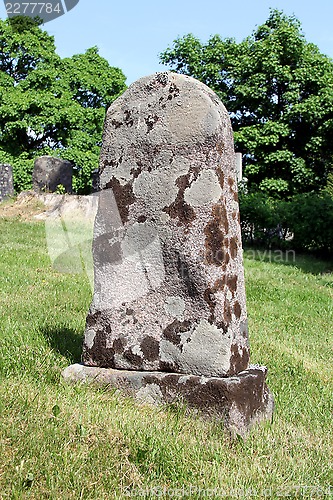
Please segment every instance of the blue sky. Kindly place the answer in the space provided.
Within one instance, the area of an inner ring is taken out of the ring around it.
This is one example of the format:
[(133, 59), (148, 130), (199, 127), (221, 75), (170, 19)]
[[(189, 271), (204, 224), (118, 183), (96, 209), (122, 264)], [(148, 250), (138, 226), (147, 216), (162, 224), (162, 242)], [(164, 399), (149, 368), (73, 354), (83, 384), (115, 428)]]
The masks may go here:
[[(158, 54), (171, 45), (175, 38), (191, 32), (203, 41), (207, 40), (210, 36), (217, 33), (224, 37), (234, 37), (238, 41), (242, 40), (267, 19), (270, 7), (282, 10), (289, 15), (294, 14), (301, 22), (307, 40), (316, 44), (323, 53), (333, 57), (333, 0), (319, 0), (315, 2), (307, 0), (239, 0), (235, 1), (215, 0), (167, 0), (163, 2), (156, 0), (127, 1), (93, 0), (80, 0), (75, 8), (63, 16), (45, 24), (44, 29), (54, 36), (58, 53), (63, 57), (83, 52), (88, 48), (95, 45), (99, 47), (101, 55), (107, 59), (112, 66), (120, 67), (127, 77), (128, 85), (140, 77), (165, 69), (159, 62)], [(0, 17), (5, 19), (6, 13), (3, 1), (0, 5)]]

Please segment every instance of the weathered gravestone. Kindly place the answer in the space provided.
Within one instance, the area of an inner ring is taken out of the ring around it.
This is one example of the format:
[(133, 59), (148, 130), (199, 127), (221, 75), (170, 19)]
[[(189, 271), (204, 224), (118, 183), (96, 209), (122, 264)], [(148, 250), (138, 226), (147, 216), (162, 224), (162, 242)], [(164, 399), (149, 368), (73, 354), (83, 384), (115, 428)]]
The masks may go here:
[(71, 162), (50, 156), (42, 156), (35, 160), (32, 178), (33, 186), (33, 190), (37, 192), (56, 192), (59, 187), (63, 186), (65, 193), (72, 193), (72, 186), (73, 168)]
[(11, 165), (7, 164), (0, 164), (0, 202), (4, 201), (7, 198), (13, 195), (14, 194), (13, 177), (13, 173)]
[(99, 171), (100, 201), (95, 223), (93, 250), (95, 275), (94, 296), (87, 320), (83, 352), (83, 365), (74, 365), (65, 370), (64, 375), (68, 380), (89, 379), (109, 383), (144, 401), (159, 402), (183, 399), (189, 406), (220, 416), (231, 430), (244, 434), (254, 422), (272, 415), (273, 399), (265, 383), (266, 367), (249, 366), (249, 347), (233, 137), (228, 113), (216, 95), (207, 87), (192, 78), (172, 73), (160, 73), (138, 80), (109, 108), (105, 124)]

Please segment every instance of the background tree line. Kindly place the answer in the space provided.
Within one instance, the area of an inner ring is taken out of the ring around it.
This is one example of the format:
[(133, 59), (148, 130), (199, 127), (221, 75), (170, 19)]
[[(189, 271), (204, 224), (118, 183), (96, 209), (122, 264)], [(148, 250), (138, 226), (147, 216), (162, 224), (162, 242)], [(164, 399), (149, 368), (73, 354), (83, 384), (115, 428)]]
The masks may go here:
[[(262, 240), (284, 221), (285, 232), (304, 232), (302, 224), (321, 213), (328, 218), (333, 211), (333, 60), (322, 54), (314, 44), (307, 42), (302, 32), (300, 22), (293, 16), (288, 16), (277, 10), (271, 10), (268, 20), (241, 42), (215, 35), (204, 44), (191, 33), (179, 38), (160, 55), (160, 60), (172, 70), (194, 77), (211, 87), (221, 98), (230, 114), (235, 136), (235, 149), (243, 154), (244, 175), (248, 178), (247, 193), (241, 193), (240, 202), (244, 234), (259, 235)], [(16, 191), (30, 188), (34, 158), (51, 153), (74, 163), (74, 190), (78, 193), (88, 193), (91, 188), (91, 173), (98, 165), (103, 125), (106, 109), (126, 88), (124, 74), (120, 69), (112, 67), (99, 55), (96, 47), (88, 49), (85, 53), (62, 59), (56, 54), (54, 39), (29, 18), (16, 18), (0, 22), (0, 161), (13, 164)], [(322, 248), (323, 244), (310, 238), (304, 245), (308, 248)], [(303, 213), (298, 212), (293, 206), (303, 206)], [(333, 240), (323, 246), (333, 249)], [(319, 233), (322, 225), (318, 220), (316, 227)]]
[(213, 36), (204, 44), (192, 34), (179, 38), (160, 55), (161, 61), (176, 71), (196, 78), (209, 86), (219, 95), (229, 111), (234, 131), (236, 151), (242, 152), (244, 173), (248, 180), (247, 191), (240, 191), (240, 208), (244, 240), (250, 242), (321, 251), (327, 253), (333, 253), (333, 60), (322, 54), (314, 44), (307, 42), (301, 30), (300, 22), (293, 16), (288, 17), (278, 10), (271, 10), (268, 20), (240, 43), (230, 38), (222, 38), (218, 35)]
[(105, 111), (115, 98), (125, 90), (125, 77), (121, 70), (110, 66), (108, 62), (99, 55), (96, 47), (88, 49), (85, 53), (62, 59), (56, 53), (54, 39), (39, 27), (37, 22), (27, 17), (15, 17), (10, 20), (0, 21), (0, 163), (8, 162), (13, 165), (15, 187), (18, 192), (31, 187), (31, 176), (35, 157), (47, 154), (55, 155), (74, 163), (74, 190), (79, 193), (88, 193), (91, 188), (91, 173), (98, 165)]
[(162, 61), (178, 72), (195, 77), (212, 88), (220, 97), (230, 114), (235, 136), (235, 149), (243, 154), (243, 161), (249, 189), (283, 197), (302, 192), (317, 191), (324, 187), (333, 169), (333, 60), (320, 53), (318, 48), (304, 39), (299, 21), (273, 9), (267, 21), (256, 29), (253, 34), (238, 44), (234, 39), (223, 39), (218, 35), (211, 37), (207, 43), (201, 43), (192, 33), (174, 41), (173, 46), (160, 55)]

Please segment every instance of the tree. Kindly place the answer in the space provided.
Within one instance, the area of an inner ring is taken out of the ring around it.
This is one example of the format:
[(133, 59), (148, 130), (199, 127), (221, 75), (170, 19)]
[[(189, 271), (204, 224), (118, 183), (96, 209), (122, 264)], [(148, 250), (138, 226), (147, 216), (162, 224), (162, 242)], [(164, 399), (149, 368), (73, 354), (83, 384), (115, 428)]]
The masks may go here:
[(37, 22), (30, 19), (17, 17), (6, 21), (0, 21), (0, 161), (6, 161), (13, 164), (16, 189), (28, 188), (31, 184), (31, 175), (34, 158), (44, 154), (53, 154), (72, 161), (75, 168), (74, 189), (81, 193), (89, 191), (92, 170), (97, 167), (104, 120), (106, 109), (125, 88), (125, 77), (121, 70), (112, 67), (99, 55), (96, 47), (88, 49), (86, 53), (63, 59), (56, 54), (53, 38), (40, 28)]
[(320, 190), (325, 185), (333, 164), (333, 143), (331, 139), (333, 130), (333, 60), (321, 54), (315, 45), (306, 41), (299, 21), (293, 16), (289, 17), (277, 10), (271, 10), (268, 20), (256, 29), (253, 34), (240, 43), (231, 38), (223, 39), (218, 35), (212, 37), (203, 45), (192, 33), (174, 41), (173, 47), (160, 54), (161, 61), (177, 71), (194, 77), (205, 83), (218, 93), (230, 113), (235, 135), (236, 150), (242, 152), (245, 174), (249, 180), (249, 189), (260, 190), (275, 196), (287, 196), (296, 193)]

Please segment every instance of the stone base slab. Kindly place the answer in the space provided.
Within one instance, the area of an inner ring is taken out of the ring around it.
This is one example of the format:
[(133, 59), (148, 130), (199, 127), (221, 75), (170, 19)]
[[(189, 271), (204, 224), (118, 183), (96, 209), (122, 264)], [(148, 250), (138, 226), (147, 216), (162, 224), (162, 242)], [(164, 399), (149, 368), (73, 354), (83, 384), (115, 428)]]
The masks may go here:
[(63, 378), (70, 383), (80, 382), (101, 385), (108, 385), (112, 388), (118, 389), (125, 395), (134, 397), (138, 402), (151, 404), (172, 403), (178, 401), (184, 402), (189, 408), (198, 410), (202, 413), (222, 421), (231, 434), (245, 436), (254, 424), (263, 420), (272, 418), (274, 403), (273, 397), (265, 382), (267, 372), (267, 368), (254, 365), (250, 366), (248, 370), (241, 372), (235, 376), (223, 378), (213, 378), (175, 373), (159, 372), (130, 371), (90, 367), (79, 364), (75, 364), (66, 368), (62, 373)]

